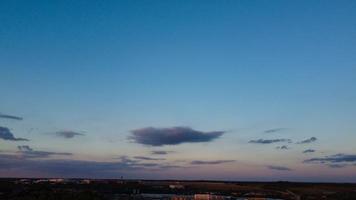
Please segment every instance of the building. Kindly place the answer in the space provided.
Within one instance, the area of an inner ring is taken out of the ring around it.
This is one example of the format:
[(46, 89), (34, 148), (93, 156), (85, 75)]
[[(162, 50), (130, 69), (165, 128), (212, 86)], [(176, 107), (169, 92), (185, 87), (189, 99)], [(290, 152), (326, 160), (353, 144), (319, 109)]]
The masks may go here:
[(173, 189), (184, 189), (184, 185), (178, 184), (172, 184), (168, 186), (170, 187), (168, 188)]
[(195, 194), (194, 196), (194, 200), (223, 200), (226, 199), (222, 196), (217, 195), (205, 194)]

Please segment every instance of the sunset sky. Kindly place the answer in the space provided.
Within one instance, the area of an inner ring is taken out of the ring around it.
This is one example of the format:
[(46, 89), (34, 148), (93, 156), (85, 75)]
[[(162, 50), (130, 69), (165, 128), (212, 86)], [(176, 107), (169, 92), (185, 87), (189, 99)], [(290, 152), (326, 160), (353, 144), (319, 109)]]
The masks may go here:
[(319, 0), (291, 1), (243, 0), (126, 0), (88, 1), (52, 0), (2, 0), (0, 4), (0, 177), (69, 177), (171, 179), (198, 179), (264, 181), (270, 180), (356, 182), (356, 0), (331, 1)]

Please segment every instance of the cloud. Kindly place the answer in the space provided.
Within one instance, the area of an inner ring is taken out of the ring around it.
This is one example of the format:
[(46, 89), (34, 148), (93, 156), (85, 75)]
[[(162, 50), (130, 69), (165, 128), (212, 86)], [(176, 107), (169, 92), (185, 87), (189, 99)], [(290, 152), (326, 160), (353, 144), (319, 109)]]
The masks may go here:
[(142, 156), (136, 156), (134, 157), (133, 158), (140, 160), (157, 161), (160, 160), (166, 160), (163, 158), (154, 158)]
[(333, 168), (343, 168), (349, 165), (346, 164), (327, 164), (328, 167)]
[(315, 158), (308, 159), (303, 161), (305, 163), (320, 163), (325, 164), (342, 163), (352, 163), (356, 164), (356, 155), (354, 154), (334, 154), (336, 155), (327, 156), (323, 157)]
[[(163, 170), (177, 168), (187, 168), (184, 166), (175, 165), (168, 163), (162, 163), (161, 161), (167, 160), (166, 159), (158, 158), (154, 158), (142, 156), (137, 156), (131, 157), (125, 156), (121, 156), (117, 159), (121, 160), (119, 161), (137, 169), (143, 169), (153, 171), (159, 170)], [(153, 161), (148, 163), (147, 161)]]
[(55, 132), (55, 133), (57, 136), (69, 139), (74, 137), (77, 136), (84, 136), (84, 134), (82, 133), (71, 131), (57, 131), (59, 132)]
[(279, 166), (273, 166), (271, 165), (266, 167), (272, 170), (285, 171), (291, 171), (293, 170), (287, 167)]
[(313, 153), (317, 150), (311, 149), (307, 149), (302, 152), (304, 153)]
[(168, 169), (179, 168), (188, 168), (186, 167), (185, 167), (177, 165), (163, 165), (159, 166), (159, 169), (162, 170)]
[(268, 144), (282, 142), (286, 142), (290, 143), (293, 142), (289, 139), (260, 139), (256, 140), (250, 140), (249, 143), (262, 144)]
[(17, 120), (23, 120), (23, 118), (21, 117), (10, 115), (8, 115), (0, 113), (0, 118), (10, 119)]
[(67, 177), (79, 177), (94, 176), (97, 174), (104, 175), (109, 173), (109, 172), (117, 170), (121, 168), (127, 169), (134, 170), (135, 168), (126, 163), (122, 162), (106, 162), (88, 161), (64, 159), (58, 160), (54, 160), (50, 159), (40, 160), (24, 158), (19, 159), (18, 155), (9, 156), (11, 155), (0, 155), (0, 170), (9, 170), (22, 172), (23, 171), (28, 171), (32, 174), (41, 173), (50, 174), (50, 176)]
[(135, 164), (139, 162), (138, 160), (131, 159), (130, 157), (126, 156), (121, 156), (117, 158), (119, 160), (123, 162), (131, 164)]
[(28, 139), (22, 138), (18, 138), (14, 137), (13, 133), (11, 133), (11, 132), (8, 128), (4, 127), (0, 127), (0, 139), (14, 141), (29, 141)]
[(192, 129), (188, 127), (183, 127), (161, 128), (148, 127), (147, 128), (137, 129), (131, 131), (132, 135), (128, 138), (131, 139), (135, 142), (141, 144), (153, 146), (172, 145), (176, 145), (184, 143), (208, 142), (218, 138), (224, 134), (224, 131), (203, 132)]
[(276, 149), (284, 150), (288, 150), (289, 149), (288, 146), (284, 145), (280, 146), (277, 146)]
[(209, 161), (193, 160), (195, 161), (191, 161), (190, 164), (195, 165), (212, 165), (219, 164), (228, 163), (235, 162), (235, 160), (217, 160)]
[[(8, 176), (9, 171), (16, 172), (16, 174), (21, 174), (26, 173), (27, 175), (34, 176), (34, 174), (40, 174), (40, 176), (61, 177), (75, 178), (76, 177), (89, 177), (106, 178), (120, 177), (123, 175), (131, 174), (131, 176), (139, 176), (141, 172), (141, 176), (150, 176), (152, 171), (157, 171), (168, 170), (174, 168), (179, 168), (182, 166), (172, 165), (168, 163), (141, 163), (140, 161), (134, 160), (128, 157), (124, 156), (114, 161), (96, 161), (84, 160), (62, 159), (43, 159), (31, 157), (21, 156), (22, 152), (17, 152), (14, 154), (0, 154), (0, 175), (4, 176), (4, 175)], [(31, 151), (31, 148), (23, 147), (18, 148), (27, 151), (27, 150)]]
[[(161, 161), (167, 160), (163, 158), (154, 158), (142, 156), (137, 156), (131, 157), (125, 156), (121, 156), (117, 158), (122, 162), (123, 162), (127, 163), (133, 166), (146, 166), (144, 167), (152, 166), (156, 166), (160, 168), (162, 167), (167, 168), (169, 168), (166, 166), (170, 166), (170, 168), (173, 168), (173, 166), (169, 164), (160, 162)], [(146, 161), (152, 161), (151, 163), (147, 163)], [(176, 166), (177, 168), (182, 166)], [(159, 162), (155, 162), (158, 161), (160, 161)]]
[(269, 129), (264, 131), (264, 133), (272, 133), (279, 132), (287, 129), (285, 128), (275, 128), (273, 129)]
[(151, 154), (156, 155), (165, 155), (170, 153), (174, 153), (174, 151), (165, 151), (161, 150), (159, 151), (151, 151)]
[(23, 145), (21, 146), (17, 146), (20, 151), (32, 151), (34, 150), (27, 145)]
[(27, 145), (21, 145), (23, 146), (18, 146), (19, 154), (21, 156), (24, 158), (30, 158), (28, 159), (39, 158), (47, 158), (51, 156), (57, 155), (64, 156), (70, 156), (73, 154), (71, 153), (54, 152), (42, 151), (36, 151), (32, 149), (32, 148)]
[(297, 142), (297, 144), (304, 144), (311, 143), (317, 141), (317, 138), (316, 137), (312, 137), (308, 139), (307, 139)]

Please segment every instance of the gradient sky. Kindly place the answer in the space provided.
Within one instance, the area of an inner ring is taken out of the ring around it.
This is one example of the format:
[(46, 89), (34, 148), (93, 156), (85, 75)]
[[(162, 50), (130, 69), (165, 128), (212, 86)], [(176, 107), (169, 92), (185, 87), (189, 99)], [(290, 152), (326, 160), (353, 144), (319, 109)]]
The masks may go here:
[[(171, 0), (117, 1), (29, 1), (7, 0), (0, 3), (0, 176), (51, 177), (142, 178), (161, 178), (239, 180), (262, 180), (321, 181), (356, 182), (356, 1), (250, 1), (206, 1)], [(152, 151), (168, 151), (163, 154), (153, 154)], [(310, 148), (316, 152), (302, 153)]]

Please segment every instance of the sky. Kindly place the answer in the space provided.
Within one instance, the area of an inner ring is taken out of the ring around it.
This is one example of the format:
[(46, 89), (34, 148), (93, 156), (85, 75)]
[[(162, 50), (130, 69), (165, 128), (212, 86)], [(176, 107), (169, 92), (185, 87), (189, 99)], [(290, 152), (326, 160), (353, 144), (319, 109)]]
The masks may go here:
[(73, 177), (147, 179), (194, 179), (250, 181), (275, 181), (356, 182), (356, 1), (330, 1), (204, 0), (82, 1), (6, 0), (0, 2), (0, 177)]

